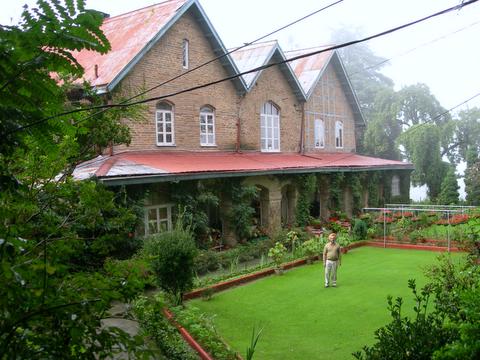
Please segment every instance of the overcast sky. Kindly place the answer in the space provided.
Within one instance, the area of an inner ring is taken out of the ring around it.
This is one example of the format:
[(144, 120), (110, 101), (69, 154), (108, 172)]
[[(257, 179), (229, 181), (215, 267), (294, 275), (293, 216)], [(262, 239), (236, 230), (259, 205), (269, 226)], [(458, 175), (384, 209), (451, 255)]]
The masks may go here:
[[(480, 1), (457, 11), (449, 13), (379, 39), (372, 40), (367, 43), (377, 55), (392, 59), (382, 71), (394, 80), (397, 90), (404, 86), (421, 82), (427, 84), (445, 109), (451, 108), (480, 92)], [(417, 19), (458, 4), (460, 0), (346, 0), (274, 35), (268, 40), (277, 39), (284, 50), (311, 47), (328, 44), (332, 31), (341, 28), (347, 28), (359, 31), (364, 36), (371, 35)], [(233, 47), (253, 40), (335, 1), (336, 0), (199, 0), (202, 6), (226, 46)], [(153, 0), (87, 0), (87, 7), (108, 13), (113, 16), (160, 2)], [(8, 25), (18, 20), (23, 4), (36, 4), (33, 0), (5, 0), (0, 3), (0, 23)], [(480, 105), (480, 96), (458, 109), (459, 110)]]
[[(443, 106), (448, 109), (480, 92), (480, 1), (465, 8), (384, 37), (367, 43), (377, 55), (392, 59), (384, 69), (384, 73), (393, 79), (398, 89), (404, 86), (421, 82), (426, 83)], [(361, 31), (364, 36), (374, 34), (458, 4), (460, 0), (345, 0), (338, 4), (274, 35), (269, 39), (278, 39), (284, 50), (317, 46), (328, 44), (332, 30), (345, 27)], [(226, 46), (233, 47), (249, 42), (307, 14), (319, 9), (335, 1), (294, 0), (199, 0)], [(108, 13), (112, 16), (160, 2), (153, 0), (87, 0), (87, 7)], [(31, 0), (7, 0), (0, 3), (0, 23), (9, 24), (17, 21), (23, 4), (36, 4)], [(469, 106), (480, 106), (480, 96), (469, 103)]]

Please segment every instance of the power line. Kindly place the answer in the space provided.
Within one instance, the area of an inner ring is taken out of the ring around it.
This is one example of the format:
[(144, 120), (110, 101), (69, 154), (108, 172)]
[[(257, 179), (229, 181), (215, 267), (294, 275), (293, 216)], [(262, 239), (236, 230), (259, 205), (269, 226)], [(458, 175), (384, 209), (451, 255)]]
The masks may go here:
[(55, 118), (68, 115), (93, 110), (127, 107), (147, 103), (152, 101), (156, 101), (211, 86), (240, 77), (247, 74), (263, 70), (268, 68), (322, 53), (350, 46), (384, 36), (392, 33), (412, 26), (425, 21), (464, 7), (473, 4), (479, 0), (471, 0), (432, 14), (416, 20), (381, 32), (364, 38), (347, 42), (320, 50), (311, 52), (276, 62), (274, 62), (246, 71), (214, 81), (200, 85), (181, 90), (168, 94), (149, 98), (133, 102), (127, 103), (109, 104), (94, 106), (88, 108), (76, 109), (48, 117), (27, 125), (17, 128), (11, 132), (15, 132), (23, 130)]
[(432, 118), (427, 120), (424, 122), (414, 127), (412, 127), (406, 130), (403, 134), (411, 134), (415, 131), (423, 126), (427, 125), (434, 122), (442, 117), (447, 114), (459, 107), (480, 96), (480, 92), (479, 92), (468, 99), (463, 101), (460, 103), (451, 108)]
[(404, 56), (420, 48), (424, 47), (444, 39), (450, 36), (470, 28), (476, 25), (480, 24), (480, 21), (476, 21), (466, 26), (444, 35), (436, 38), (403, 52), (382, 61), (378, 63), (364, 68), (364, 69), (348, 74), (349, 77), (352, 77), (371, 69), (373, 69), (391, 61), (392, 59)]
[[(134, 99), (144, 95), (158, 88), (174, 81), (201, 68), (225, 57), (235, 52), (260, 41), (272, 35), (298, 23), (304, 20), (340, 3), (345, 0), (338, 0), (308, 14), (281, 27), (275, 30), (252, 41), (245, 43), (241, 46), (232, 49), (212, 59), (182, 73), (171, 78), (135, 95), (127, 99), (123, 100), (120, 104), (125, 104)], [(78, 121), (77, 123), (85, 121), (104, 112), (108, 110), (107, 108), (100, 111), (90, 115), (85, 118)]]

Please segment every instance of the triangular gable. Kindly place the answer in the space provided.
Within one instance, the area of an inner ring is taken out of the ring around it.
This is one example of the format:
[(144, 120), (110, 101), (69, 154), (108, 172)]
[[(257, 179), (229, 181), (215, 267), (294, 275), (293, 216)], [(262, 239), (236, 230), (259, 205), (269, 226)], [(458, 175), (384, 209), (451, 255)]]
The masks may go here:
[[(212, 47), (215, 55), (222, 55), (227, 53), (226, 49), (205, 13), (197, 0), (170, 0), (111, 18), (106, 18), (101, 28), (111, 44), (112, 49), (106, 54), (102, 55), (92, 51), (85, 50), (73, 54), (77, 60), (85, 69), (84, 79), (97, 89), (111, 91), (129, 72), (148, 51), (153, 47), (181, 16), (189, 10), (193, 11), (195, 17)], [(239, 73), (232, 59), (228, 55), (220, 60), (230, 76)], [(239, 92), (246, 92), (246, 86), (242, 79), (233, 79), (234, 84)]]
[[(291, 65), (305, 93), (307, 100), (311, 96), (315, 88), (322, 77), (329, 64), (332, 64), (342, 86), (355, 117), (355, 122), (359, 125), (364, 126), (365, 122), (358, 100), (348, 77), (346, 71), (340, 58), (336, 51), (327, 51), (317, 54), (299, 59), (291, 62)], [(286, 52), (288, 58), (291, 58), (320, 50), (323, 48), (310, 48), (305, 50), (296, 50)]]
[[(272, 61), (275, 62), (281, 62), (287, 60), (277, 41), (269, 41), (266, 42), (249, 45), (238, 50), (232, 50), (231, 56), (234, 60), (240, 72), (244, 72), (266, 65)], [(298, 100), (305, 101), (306, 99), (305, 93), (300, 85), (296, 76), (289, 63), (285, 63), (278, 66), (285, 76)], [(261, 74), (262, 70), (242, 75), (243, 80), (245, 81), (248, 91), (250, 91)]]

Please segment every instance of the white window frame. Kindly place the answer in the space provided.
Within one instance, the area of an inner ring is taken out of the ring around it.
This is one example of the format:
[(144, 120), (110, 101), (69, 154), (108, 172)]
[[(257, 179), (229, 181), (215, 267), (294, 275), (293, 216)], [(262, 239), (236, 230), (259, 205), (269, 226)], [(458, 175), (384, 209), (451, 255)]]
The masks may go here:
[(188, 69), (189, 67), (189, 40), (185, 39), (183, 39), (182, 46), (182, 66), (184, 69)]
[[(164, 204), (160, 205), (145, 206), (144, 217), (145, 236), (151, 235), (153, 234), (160, 233), (160, 225), (165, 222), (167, 226), (167, 231), (172, 230), (172, 214), (173, 204)], [(149, 228), (150, 230), (149, 223), (149, 212), (152, 210), (156, 210), (156, 227), (157, 231), (150, 233)], [(167, 219), (160, 219), (160, 209), (167, 209)]]
[(391, 185), (391, 196), (399, 196), (401, 195), (400, 184), (400, 178), (398, 175), (394, 175), (392, 176)]
[[(174, 113), (172, 104), (167, 103), (161, 103), (157, 105), (156, 114), (155, 118), (156, 130), (156, 142), (157, 146), (174, 146), (175, 144), (174, 118)], [(171, 110), (163, 109), (159, 109), (158, 106), (163, 104), (169, 106)], [(170, 127), (170, 131), (167, 131), (167, 127), (168, 123), (167, 118), (170, 117), (170, 121), (171, 125)], [(163, 135), (163, 141), (159, 141), (159, 135)], [(167, 141), (167, 136), (171, 134), (171, 141)]]
[(335, 146), (337, 149), (345, 147), (343, 145), (344, 141), (344, 137), (343, 122), (339, 121), (336, 121), (335, 124)]
[(200, 127), (200, 146), (216, 146), (215, 127), (215, 113), (213, 109), (209, 106), (201, 107), (199, 119)]
[(261, 134), (260, 132), (261, 150), (263, 152), (280, 152), (280, 111), (272, 102), (268, 101), (269, 102), (264, 103), (261, 110)]
[(321, 119), (315, 119), (314, 122), (314, 147), (317, 148), (325, 148), (325, 122)]

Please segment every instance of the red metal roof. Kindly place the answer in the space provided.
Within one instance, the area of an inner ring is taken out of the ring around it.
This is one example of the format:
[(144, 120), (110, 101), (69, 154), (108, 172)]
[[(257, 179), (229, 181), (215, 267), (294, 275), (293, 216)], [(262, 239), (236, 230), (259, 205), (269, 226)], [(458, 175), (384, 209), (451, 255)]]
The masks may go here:
[[(109, 84), (155, 36), (174, 16), (178, 9), (188, 0), (170, 0), (158, 4), (113, 17), (105, 19), (101, 28), (111, 44), (111, 50), (106, 54), (102, 55), (93, 51), (84, 50), (79, 52), (73, 52), (73, 55), (85, 70), (84, 79), (92, 84), (92, 86), (103, 86)], [(95, 64), (98, 68), (98, 78), (95, 74)]]
[(248, 152), (239, 153), (233, 152), (192, 152), (170, 151), (143, 151), (139, 152), (125, 152), (112, 156), (101, 156), (78, 166), (74, 173), (74, 178), (81, 179), (96, 176), (105, 180), (134, 177), (162, 176), (167, 178), (196, 175), (216, 174), (220, 177), (225, 174), (246, 174), (250, 175), (270, 173), (295, 172), (357, 170), (413, 169), (412, 164), (398, 161), (369, 157), (352, 153), (319, 153), (302, 155), (297, 153), (274, 153)]
[[(321, 53), (289, 62), (305, 93), (308, 94), (327, 65), (334, 51), (329, 51)], [(291, 58), (302, 55), (322, 49), (321, 47), (317, 48), (312, 48), (301, 50), (296, 50), (285, 52), (287, 58)]]

